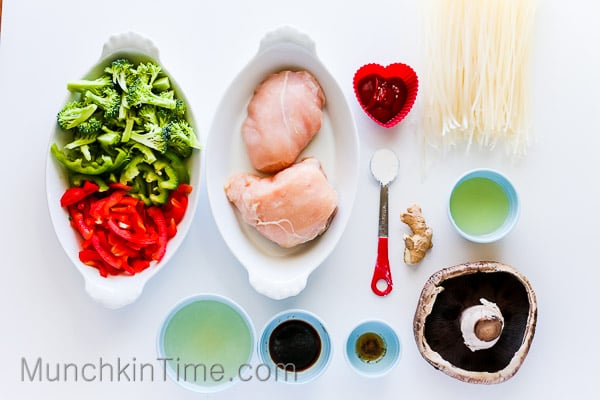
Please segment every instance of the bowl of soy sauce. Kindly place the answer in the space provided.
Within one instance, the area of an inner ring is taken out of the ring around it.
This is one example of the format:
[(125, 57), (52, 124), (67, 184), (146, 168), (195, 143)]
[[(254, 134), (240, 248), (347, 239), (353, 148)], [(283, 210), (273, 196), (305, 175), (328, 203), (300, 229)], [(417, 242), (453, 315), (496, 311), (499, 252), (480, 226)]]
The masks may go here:
[(262, 362), (270, 367), (272, 376), (278, 381), (286, 383), (305, 383), (313, 380), (320, 376), (327, 368), (331, 359), (332, 349), (330, 336), (322, 321), (314, 314), (304, 310), (295, 309), (281, 312), (273, 317), (266, 325), (262, 333), (259, 345), (259, 354)]

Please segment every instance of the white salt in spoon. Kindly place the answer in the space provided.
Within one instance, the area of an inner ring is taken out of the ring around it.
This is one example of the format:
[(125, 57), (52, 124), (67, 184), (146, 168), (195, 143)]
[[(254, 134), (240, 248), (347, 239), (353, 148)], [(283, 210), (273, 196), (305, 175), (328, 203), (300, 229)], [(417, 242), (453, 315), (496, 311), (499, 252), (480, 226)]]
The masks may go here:
[(395, 153), (388, 149), (380, 149), (373, 154), (370, 164), (371, 172), (380, 184), (380, 199), (379, 218), (378, 247), (377, 258), (372, 280), (371, 287), (374, 293), (380, 296), (385, 296), (391, 292), (393, 285), (388, 256), (388, 191), (389, 185), (397, 176), (399, 165), (399, 161)]

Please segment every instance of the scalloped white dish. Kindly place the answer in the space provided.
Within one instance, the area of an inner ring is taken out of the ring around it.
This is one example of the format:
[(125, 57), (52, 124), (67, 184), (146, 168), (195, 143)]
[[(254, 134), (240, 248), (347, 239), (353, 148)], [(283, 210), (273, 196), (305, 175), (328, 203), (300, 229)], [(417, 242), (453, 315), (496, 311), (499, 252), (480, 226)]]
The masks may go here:
[[(155, 263), (143, 271), (131, 276), (117, 276), (101, 277), (97, 269), (84, 264), (79, 260), (80, 240), (78, 235), (70, 225), (68, 212), (60, 206), (60, 198), (68, 186), (67, 170), (51, 155), (49, 150), (52, 143), (64, 144), (64, 134), (56, 124), (53, 129), (48, 147), (48, 154), (46, 166), (46, 188), (49, 211), (55, 232), (66, 254), (83, 277), (87, 293), (96, 301), (108, 308), (116, 309), (132, 303), (140, 296), (147, 281), (165, 266), (180, 246), (190, 228), (199, 198), (201, 151), (195, 151), (187, 161), (190, 175), (190, 183), (193, 189), (190, 195), (186, 214), (178, 226), (178, 233), (168, 242), (166, 253), (160, 262)], [(135, 62), (153, 61), (159, 64), (170, 78), (171, 84), (179, 97), (187, 103), (187, 120), (198, 133), (189, 102), (174, 78), (163, 65), (159, 58), (159, 52), (152, 41), (134, 32), (112, 35), (104, 45), (99, 59), (82, 78), (97, 77), (107, 65), (117, 58), (126, 57)], [(69, 95), (63, 104), (71, 97)]]
[[(250, 284), (260, 293), (274, 299), (281, 299), (296, 295), (304, 289), (310, 274), (328, 257), (340, 239), (349, 219), (357, 188), (359, 155), (357, 130), (350, 108), (342, 91), (335, 80), (317, 56), (314, 42), (307, 36), (290, 27), (282, 27), (266, 35), (261, 42), (257, 53), (231, 83), (217, 109), (206, 144), (206, 179), (210, 206), (218, 228), (228, 247), (248, 272)], [(320, 161), (328, 179), (338, 194), (339, 202), (337, 212), (328, 229), (323, 235), (309, 242), (290, 249), (284, 249), (271, 242), (243, 221), (238, 211), (229, 203), (224, 191), (224, 184), (231, 174), (239, 172), (256, 172), (251, 165), (241, 134), (241, 126), (247, 115), (247, 106), (257, 86), (270, 74), (284, 69), (307, 70), (313, 74), (322, 86), (326, 99), (321, 129), (297, 159), (313, 155)]]

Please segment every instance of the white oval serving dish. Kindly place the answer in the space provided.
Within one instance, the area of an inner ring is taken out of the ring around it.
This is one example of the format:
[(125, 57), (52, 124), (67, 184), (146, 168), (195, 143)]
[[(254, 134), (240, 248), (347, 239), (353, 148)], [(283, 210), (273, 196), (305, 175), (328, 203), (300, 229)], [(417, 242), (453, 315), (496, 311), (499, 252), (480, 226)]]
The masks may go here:
[[(274, 299), (281, 299), (296, 295), (305, 288), (309, 276), (330, 254), (340, 239), (349, 219), (357, 188), (359, 151), (356, 126), (349, 106), (341, 89), (317, 56), (314, 42), (306, 35), (290, 27), (282, 27), (266, 35), (262, 40), (257, 53), (231, 83), (217, 109), (206, 144), (206, 177), (209, 201), (216, 224), (228, 247), (248, 272), (250, 284), (260, 293)], [(337, 213), (327, 231), (320, 237), (291, 249), (283, 249), (262, 236), (252, 227), (243, 222), (239, 213), (227, 200), (224, 190), (225, 181), (232, 173), (245, 172), (256, 173), (250, 163), (241, 134), (241, 126), (247, 115), (247, 106), (257, 86), (270, 74), (284, 69), (307, 70), (313, 74), (321, 85), (326, 97), (322, 127), (298, 159), (312, 155), (318, 159), (339, 197)]]
[[(166, 265), (183, 241), (192, 223), (199, 197), (201, 152), (196, 150), (187, 162), (190, 174), (190, 183), (193, 189), (190, 195), (186, 214), (178, 226), (178, 234), (168, 242), (166, 253), (160, 263), (155, 263), (145, 270), (132, 276), (110, 276), (106, 278), (100, 276), (97, 269), (84, 264), (79, 260), (80, 238), (70, 225), (68, 212), (60, 206), (60, 198), (68, 186), (67, 170), (48, 152), (46, 167), (46, 186), (48, 206), (53, 226), (60, 243), (68, 257), (83, 276), (87, 293), (96, 301), (108, 308), (116, 309), (131, 303), (140, 296), (147, 281)], [(103, 47), (99, 61), (81, 78), (97, 77), (115, 58), (126, 57), (135, 62), (151, 60), (159, 64), (168, 75), (178, 97), (185, 101), (188, 106), (186, 112), (188, 121), (194, 128), (198, 132), (189, 102), (173, 77), (160, 61), (158, 50), (151, 40), (133, 32), (128, 32), (110, 37)], [(56, 124), (51, 135), (49, 148), (52, 143), (64, 144), (64, 134)], [(70, 95), (63, 104), (71, 97)]]

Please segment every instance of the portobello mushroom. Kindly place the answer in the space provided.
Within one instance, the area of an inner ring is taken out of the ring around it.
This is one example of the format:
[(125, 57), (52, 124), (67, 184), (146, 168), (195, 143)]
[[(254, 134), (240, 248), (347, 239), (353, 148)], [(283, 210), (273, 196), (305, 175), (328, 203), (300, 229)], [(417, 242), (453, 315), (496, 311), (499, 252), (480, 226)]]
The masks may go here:
[(535, 294), (528, 280), (514, 268), (498, 262), (480, 261), (453, 266), (439, 271), (432, 275), (423, 287), (413, 321), (414, 336), (420, 353), (431, 365), (450, 376), (468, 383), (492, 384), (504, 382), (518, 371), (528, 352), (534, 335), (537, 316), (537, 306)]

